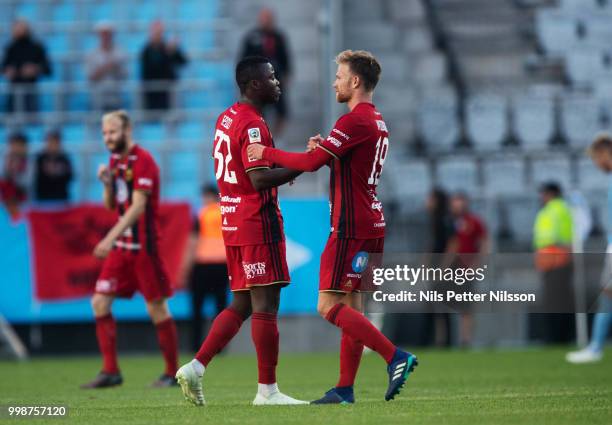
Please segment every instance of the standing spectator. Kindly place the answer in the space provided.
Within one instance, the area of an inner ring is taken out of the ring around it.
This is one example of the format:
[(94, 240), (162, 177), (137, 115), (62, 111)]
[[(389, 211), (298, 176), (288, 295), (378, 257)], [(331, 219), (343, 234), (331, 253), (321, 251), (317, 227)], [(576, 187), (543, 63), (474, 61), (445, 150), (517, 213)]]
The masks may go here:
[(96, 110), (103, 111), (107, 111), (120, 108), (122, 103), (121, 96), (121, 83), (127, 76), (126, 64), (127, 58), (125, 54), (114, 45), (114, 28), (110, 23), (102, 22), (96, 26), (99, 37), (99, 47), (88, 55), (86, 61), (87, 74), (91, 85), (93, 100), (93, 106)]
[[(164, 27), (162, 21), (156, 21), (152, 23), (150, 30), (150, 38), (141, 53), (140, 59), (141, 63), (141, 77), (144, 84), (144, 97), (143, 101), (144, 109), (151, 110), (166, 110), (170, 108), (170, 102), (173, 83), (178, 79), (178, 69), (187, 63), (187, 59), (179, 47), (176, 41), (170, 41), (166, 42), (164, 39)], [(163, 86), (149, 87), (151, 84)]]
[(13, 37), (10, 43), (6, 46), (2, 63), (2, 71), (5, 77), (10, 83), (10, 90), (6, 105), (7, 112), (38, 112), (38, 105), (35, 85), (41, 75), (51, 75), (51, 67), (44, 46), (32, 37), (28, 23), (23, 20), (17, 20), (13, 26)]
[(16, 218), (19, 214), (19, 207), (27, 198), (28, 179), (27, 160), (28, 153), (27, 138), (22, 133), (16, 133), (9, 136), (8, 149), (4, 160), (4, 164), (0, 181), (0, 199), (7, 209), (12, 218)]
[[(450, 205), (454, 223), (455, 232), (454, 236), (450, 242), (448, 251), (455, 256), (454, 265), (458, 267), (467, 268), (471, 268), (478, 267), (481, 262), (481, 256), (488, 253), (487, 229), (482, 219), (470, 211), (469, 200), (466, 194), (462, 193), (457, 193), (452, 196)], [(460, 333), (459, 337), (461, 346), (467, 347), (471, 345), (473, 334), (473, 315), (469, 311), (465, 311), (460, 314)]]
[(566, 355), (566, 360), (572, 363), (588, 363), (600, 361), (603, 357), (604, 346), (612, 323), (612, 206), (612, 182), (609, 177), (612, 172), (612, 136), (609, 134), (604, 134), (597, 137), (591, 145), (589, 153), (593, 161), (598, 168), (606, 174), (609, 182), (608, 197), (608, 230), (608, 243), (601, 281), (602, 290), (598, 300), (599, 304), (597, 313), (595, 315), (592, 327), (591, 340), (588, 346), (578, 351), (571, 352)]
[(283, 92), (278, 102), (271, 106), (275, 108), (277, 116), (275, 121), (273, 134), (277, 137), (281, 135), (287, 120), (288, 116), (287, 93), (291, 75), (291, 64), (288, 46), (285, 35), (277, 29), (275, 22), (275, 17), (273, 11), (267, 8), (261, 8), (258, 19), (258, 27), (247, 33), (243, 40), (240, 59), (250, 56), (262, 56), (269, 59), (274, 68), (276, 76), (280, 83)]
[(225, 309), (227, 304), (228, 286), (228, 276), (225, 247), (222, 232), (222, 218), (218, 190), (213, 186), (204, 186), (202, 190), (203, 206), (200, 210), (194, 226), (194, 234), (191, 240), (187, 260), (190, 266), (193, 265), (190, 276), (190, 287), (192, 299), (192, 347), (195, 352), (199, 350), (203, 336), (203, 321), (202, 308), (205, 300), (209, 295), (214, 298), (216, 306), (216, 315)]
[(57, 131), (50, 131), (46, 137), (46, 145), (43, 151), (37, 155), (35, 173), (35, 198), (39, 201), (68, 201), (68, 186), (73, 176), (71, 163), (66, 153), (62, 150), (61, 141), (61, 134)]
[(569, 343), (574, 337), (574, 315), (568, 312), (573, 311), (574, 297), (572, 278), (573, 272), (571, 249), (573, 237), (573, 223), (571, 209), (563, 198), (560, 186), (554, 182), (550, 182), (543, 185), (540, 189), (542, 207), (538, 213), (534, 225), (534, 236), (535, 260), (536, 268), (541, 272), (543, 284), (543, 298), (548, 310), (553, 312), (542, 314), (544, 331), (543, 337), (546, 343)]
[[(427, 262), (430, 267), (441, 267), (446, 261), (444, 257), (447, 253), (450, 242), (454, 236), (455, 230), (451, 215), (449, 209), (449, 201), (447, 193), (443, 190), (439, 188), (433, 188), (427, 199), (426, 206), (429, 217), (430, 235), (427, 250), (430, 257)], [(434, 332), (434, 344), (438, 347), (450, 347), (451, 343), (451, 329), (450, 314), (445, 312), (439, 312), (435, 305), (430, 305), (432, 316)]]

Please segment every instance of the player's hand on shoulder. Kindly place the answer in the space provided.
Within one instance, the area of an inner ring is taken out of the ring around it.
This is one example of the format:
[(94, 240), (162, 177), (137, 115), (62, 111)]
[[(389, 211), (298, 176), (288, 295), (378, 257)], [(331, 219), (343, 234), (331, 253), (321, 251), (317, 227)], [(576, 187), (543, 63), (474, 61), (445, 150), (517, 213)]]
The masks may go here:
[(247, 148), (247, 152), (249, 160), (261, 160), (263, 157), (263, 152), (265, 148), (266, 147), (258, 143), (253, 143), (255, 144), (250, 144)]
[(313, 150), (324, 140), (321, 136), (322, 135), (318, 134), (315, 136), (310, 137), (307, 143), (307, 147), (306, 152), (309, 152)]
[(97, 176), (100, 181), (106, 185), (110, 185), (111, 181), (111, 176), (110, 171), (107, 165), (101, 164), (100, 164), (98, 168)]
[(113, 242), (108, 240), (105, 238), (97, 244), (95, 248), (94, 247), (93, 255), (99, 259), (103, 259), (107, 257), (111, 251), (113, 246)]

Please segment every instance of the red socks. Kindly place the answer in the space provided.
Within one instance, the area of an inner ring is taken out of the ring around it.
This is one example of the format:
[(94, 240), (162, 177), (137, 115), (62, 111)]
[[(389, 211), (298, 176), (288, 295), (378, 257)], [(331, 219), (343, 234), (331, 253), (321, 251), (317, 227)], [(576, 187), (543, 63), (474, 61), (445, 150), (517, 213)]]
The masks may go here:
[(210, 330), (195, 358), (205, 366), (207, 366), (214, 356), (224, 348), (227, 344), (238, 332), (243, 322), (243, 318), (235, 311), (230, 307), (219, 313), (213, 322)]
[(159, 344), (166, 364), (165, 374), (174, 377), (178, 368), (178, 340), (177, 331), (174, 320), (171, 317), (156, 324), (157, 335)]
[(340, 376), (336, 387), (346, 387), (353, 386), (362, 356), (364, 345), (359, 341), (354, 339), (343, 331), (342, 334), (340, 350)]
[(352, 338), (356, 340), (361, 341), (367, 346), (381, 355), (387, 363), (390, 363), (395, 353), (396, 347), (361, 313), (342, 303), (339, 303), (332, 307), (329, 311), (325, 318), (330, 322), (340, 328), (345, 333)]
[(257, 355), (259, 380), (259, 384), (272, 384), (276, 383), (276, 377), (275, 373), (278, 360), (279, 346), (279, 336), (277, 324), (276, 314), (270, 313), (257, 312), (252, 314), (252, 337), (255, 347)]
[(119, 373), (116, 346), (116, 324), (112, 314), (107, 315), (95, 318), (96, 324), (96, 335), (99, 347), (103, 360), (103, 372), (110, 373)]

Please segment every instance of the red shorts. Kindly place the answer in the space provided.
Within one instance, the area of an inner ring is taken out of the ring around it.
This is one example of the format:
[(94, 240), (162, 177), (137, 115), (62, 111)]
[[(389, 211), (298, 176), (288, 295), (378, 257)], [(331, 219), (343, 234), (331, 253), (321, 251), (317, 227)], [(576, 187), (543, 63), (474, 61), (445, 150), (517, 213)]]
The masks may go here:
[(122, 298), (131, 298), (137, 290), (142, 294), (147, 301), (151, 301), (170, 297), (173, 291), (165, 268), (161, 259), (157, 256), (142, 251), (134, 252), (124, 251), (113, 249), (105, 260), (99, 277), (96, 283), (95, 292), (103, 294), (113, 295)]
[(380, 266), (384, 245), (384, 238), (370, 239), (341, 239), (335, 238), (329, 238), (321, 257), (319, 291), (348, 293), (371, 290), (362, 286), (362, 276), (367, 269)]
[(285, 241), (276, 243), (256, 245), (236, 246), (226, 246), (227, 262), (229, 277), (231, 291), (245, 291), (254, 286), (264, 286), (276, 284), (283, 286), (288, 286), (290, 279), (286, 258), (286, 254)]

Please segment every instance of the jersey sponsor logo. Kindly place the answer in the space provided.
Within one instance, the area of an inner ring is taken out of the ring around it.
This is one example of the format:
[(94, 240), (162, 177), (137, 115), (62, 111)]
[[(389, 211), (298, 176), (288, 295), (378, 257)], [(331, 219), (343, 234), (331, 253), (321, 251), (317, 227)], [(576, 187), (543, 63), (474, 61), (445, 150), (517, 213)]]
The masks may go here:
[(221, 126), (227, 129), (230, 129), (231, 126), (233, 121), (229, 116), (225, 115), (224, 115), (222, 119)]
[(348, 141), (350, 138), (350, 136), (349, 136), (343, 132), (335, 128), (332, 131), (332, 132), (337, 134), (344, 138), (344, 139)]
[(128, 199), (128, 189), (126, 183), (123, 179), (117, 179), (116, 182), (116, 201), (119, 203), (125, 203)]
[(355, 273), (347, 273), (346, 275), (347, 277), (352, 278), (361, 279), (361, 274)]
[(379, 223), (374, 223), (374, 227), (379, 228), (386, 227), (386, 223), (384, 222), (377, 222)]
[(352, 268), (355, 273), (362, 273), (366, 268), (368, 263), (369, 255), (368, 253), (364, 251), (360, 251), (353, 257), (352, 264)]
[(133, 178), (133, 173), (132, 169), (126, 169), (124, 174), (125, 176), (125, 180), (128, 182), (132, 180)]
[(261, 136), (260, 129), (258, 128), (249, 128), (248, 131), (249, 143), (260, 143), (261, 141)]
[(373, 210), (382, 211), (382, 209), (383, 207), (381, 202), (373, 202), (371, 205), (371, 207)]
[(231, 232), (239, 230), (237, 226), (222, 226), (222, 230), (225, 231)]
[(380, 120), (376, 120), (377, 126), (379, 131), (388, 132), (385, 121)]
[(138, 184), (142, 186), (148, 186), (148, 187), (152, 186), (153, 182), (152, 179), (142, 177), (138, 179)]
[(237, 206), (221, 206), (221, 214), (223, 215), (227, 213), (235, 213), (237, 209)]
[(221, 199), (222, 202), (235, 203), (237, 204), (241, 202), (241, 197), (234, 197), (226, 196), (222, 196)]
[(265, 275), (266, 271), (266, 263), (264, 262), (249, 263), (243, 262), (242, 265), (247, 279), (253, 279), (256, 277)]
[(342, 142), (339, 140), (331, 136), (330, 135), (327, 139), (331, 144), (338, 148), (339, 148), (342, 146)]

